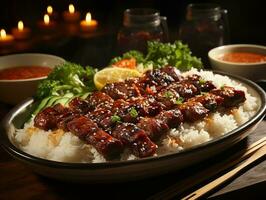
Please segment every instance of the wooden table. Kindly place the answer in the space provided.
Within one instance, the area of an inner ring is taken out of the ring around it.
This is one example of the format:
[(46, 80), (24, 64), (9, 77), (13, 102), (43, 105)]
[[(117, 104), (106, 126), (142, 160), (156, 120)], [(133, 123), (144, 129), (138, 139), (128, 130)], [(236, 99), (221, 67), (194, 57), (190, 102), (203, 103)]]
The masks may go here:
[[(96, 199), (96, 194), (98, 199), (145, 199), (170, 186), (177, 182), (190, 176), (196, 173), (202, 169), (227, 157), (228, 155), (238, 151), (247, 145), (265, 136), (266, 126), (266, 122), (265, 120), (260, 123), (258, 127), (249, 137), (230, 149), (213, 158), (184, 170), (177, 172), (144, 180), (125, 183), (103, 184), (82, 184), (62, 182), (40, 176), (34, 173), (21, 163), (12, 158), (0, 147), (0, 199), (7, 200), (17, 199), (21, 200), (26, 199), (76, 199), (83, 198)], [(214, 199), (254, 199), (260, 197), (260, 199), (266, 199), (265, 191), (266, 181), (266, 161), (264, 161), (259, 163), (250, 170), (243, 174), (232, 182), (215, 193), (209, 198)], [(0, 104), (0, 118), (11, 108), (4, 105)]]

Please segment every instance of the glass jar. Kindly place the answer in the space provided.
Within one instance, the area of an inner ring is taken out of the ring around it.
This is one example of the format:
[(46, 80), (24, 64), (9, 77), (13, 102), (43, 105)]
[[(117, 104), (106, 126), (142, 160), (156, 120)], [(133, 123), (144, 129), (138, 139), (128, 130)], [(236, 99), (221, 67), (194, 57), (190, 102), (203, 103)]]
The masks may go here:
[(167, 18), (160, 16), (159, 11), (153, 9), (141, 8), (137, 8), (135, 9), (129, 9), (125, 10), (124, 14), (123, 23), (123, 27), (119, 30), (117, 39), (118, 43), (118, 49), (119, 53), (123, 53), (130, 50), (138, 50), (145, 53), (147, 48), (147, 41), (151, 40), (155, 40), (164, 42), (168, 41), (168, 37)]
[(181, 25), (179, 31), (179, 38), (185, 43), (189, 45), (189, 47), (194, 55), (201, 58), (205, 67), (205, 68), (209, 68), (208, 51), (213, 48), (219, 46), (229, 43), (229, 31), (227, 15), (227, 10), (221, 9), (219, 5), (211, 4), (190, 4), (187, 6), (186, 19)]

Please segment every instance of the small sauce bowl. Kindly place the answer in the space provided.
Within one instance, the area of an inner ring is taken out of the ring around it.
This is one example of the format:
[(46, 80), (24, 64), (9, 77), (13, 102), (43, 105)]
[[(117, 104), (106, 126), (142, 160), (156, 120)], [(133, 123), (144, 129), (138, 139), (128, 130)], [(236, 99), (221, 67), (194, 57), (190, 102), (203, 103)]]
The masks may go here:
[[(48, 76), (42, 76), (42, 77), (22, 79), (8, 80), (0, 80), (0, 101), (6, 103), (14, 105), (20, 102), (28, 97), (32, 97), (35, 93), (39, 82)], [(16, 54), (5, 56), (0, 57), (0, 70), (3, 70), (15, 67), (23, 67), (27, 66), (32, 67), (36, 66), (41, 67), (49, 67), (52, 69), (57, 65), (58, 65), (66, 61), (62, 58), (57, 56), (45, 54), (31, 53), (27, 53), (25, 54)]]
[(226, 72), (244, 77), (245, 77), (254, 81), (259, 81), (266, 80), (266, 61), (263, 59), (257, 62), (249, 62), (245, 61), (241, 62), (240, 60), (245, 60), (245, 58), (239, 59), (239, 61), (238, 62), (226, 61), (222, 59), (223, 56), (229, 53), (249, 53), (246, 55), (246, 59), (248, 59), (249, 54), (257, 54), (261, 55), (266, 56), (266, 48), (265, 46), (246, 44), (237, 44), (233, 45), (228, 45), (217, 47), (213, 49), (208, 52), (208, 56), (213, 69)]

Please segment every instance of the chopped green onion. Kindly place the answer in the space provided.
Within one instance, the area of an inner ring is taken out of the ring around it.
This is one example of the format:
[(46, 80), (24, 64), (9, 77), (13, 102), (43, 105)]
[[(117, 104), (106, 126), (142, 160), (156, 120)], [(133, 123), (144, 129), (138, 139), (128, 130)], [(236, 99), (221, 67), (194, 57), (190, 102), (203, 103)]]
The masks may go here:
[(179, 97), (176, 101), (175, 103), (178, 105), (182, 104), (184, 100), (184, 98), (183, 97)]
[(199, 84), (202, 85), (206, 83), (206, 80), (205, 80), (201, 78), (199, 80)]
[(167, 91), (164, 93), (164, 97), (168, 98), (169, 99), (173, 97), (174, 95), (171, 91)]
[(138, 114), (137, 110), (133, 107), (132, 107), (129, 112), (131, 116), (131, 117), (135, 118), (139, 115)]
[(224, 90), (225, 84), (224, 84), (219, 88), (222, 90)]
[(121, 120), (120, 116), (116, 115), (112, 115), (114, 116), (111, 116), (111, 121), (114, 122), (121, 122)]

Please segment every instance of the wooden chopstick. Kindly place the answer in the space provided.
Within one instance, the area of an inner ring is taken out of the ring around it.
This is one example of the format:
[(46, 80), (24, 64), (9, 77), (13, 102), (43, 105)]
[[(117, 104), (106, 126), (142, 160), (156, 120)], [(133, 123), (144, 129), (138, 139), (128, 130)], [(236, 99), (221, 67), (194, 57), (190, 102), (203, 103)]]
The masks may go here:
[(251, 164), (262, 157), (266, 155), (266, 147), (265, 145), (258, 150), (244, 162), (232, 170), (228, 172), (227, 173), (211, 182), (197, 190), (193, 192), (187, 196), (181, 199), (184, 200), (193, 200), (197, 199), (201, 197), (225, 182), (233, 178), (234, 177)]
[(234, 154), (227, 159), (223, 161), (209, 167), (194, 175), (189, 177), (184, 180), (180, 181), (164, 190), (158, 193), (157, 193), (149, 198), (147, 199), (170, 199), (174, 197), (183, 193), (190, 188), (199, 184), (209, 179), (215, 175), (239, 163), (250, 156), (251, 155), (257, 150), (266, 144), (266, 137), (263, 137), (263, 138), (253, 143), (246, 148)]

